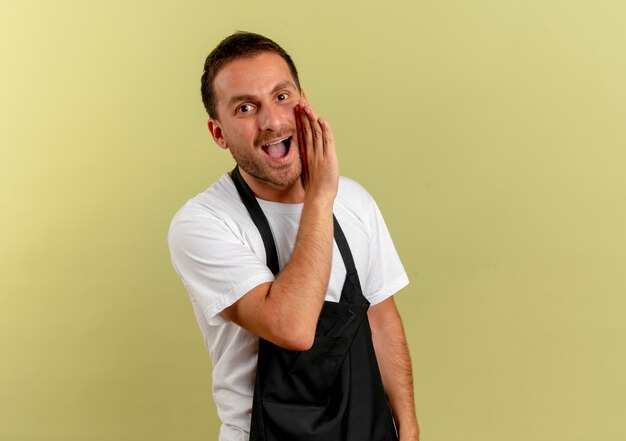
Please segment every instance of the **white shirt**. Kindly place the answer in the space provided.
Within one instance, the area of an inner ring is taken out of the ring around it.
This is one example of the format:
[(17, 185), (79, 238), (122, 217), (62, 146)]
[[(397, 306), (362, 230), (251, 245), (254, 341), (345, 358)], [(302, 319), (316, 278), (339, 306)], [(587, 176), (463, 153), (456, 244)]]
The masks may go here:
[[(187, 202), (175, 216), (170, 227), (168, 239), (173, 263), (190, 296), (193, 308), (213, 363), (213, 396), (222, 424), (219, 441), (248, 440), (258, 345), (258, 337), (222, 317), (220, 313), (256, 286), (275, 279), (267, 266), (264, 246), (260, 235), (241, 200), (230, 176), (226, 174), (208, 189)], [(352, 252), (364, 295), (372, 305), (382, 302), (408, 284), (408, 279), (376, 203), (366, 190), (354, 181), (340, 176), (338, 193), (334, 203), (334, 213), (346, 237)], [(291, 257), (298, 229), (303, 204), (284, 204), (257, 199), (267, 218), (276, 244), (280, 269), (284, 267)], [(332, 268), (326, 300), (339, 301), (346, 271), (336, 243), (333, 250)]]

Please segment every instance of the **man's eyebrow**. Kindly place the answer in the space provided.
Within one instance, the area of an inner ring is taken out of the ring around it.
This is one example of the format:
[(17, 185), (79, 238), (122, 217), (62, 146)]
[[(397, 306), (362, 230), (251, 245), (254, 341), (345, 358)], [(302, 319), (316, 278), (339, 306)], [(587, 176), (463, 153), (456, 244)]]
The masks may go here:
[(278, 90), (287, 88), (291, 88), (296, 89), (295, 85), (290, 81), (286, 80), (277, 84), (272, 91), (272, 93), (276, 93)]
[(248, 94), (238, 94), (240, 95), (235, 95), (230, 98), (228, 102), (229, 107), (230, 106), (236, 103), (247, 101), (254, 101), (256, 97), (252, 95)]
[[(256, 96), (249, 94), (238, 94), (240, 95), (235, 95), (231, 97), (228, 101), (228, 105), (230, 106), (236, 103), (248, 101), (254, 101), (257, 99)], [(283, 81), (279, 83), (272, 89), (271, 94), (273, 94), (282, 89), (289, 88), (296, 89), (295, 85), (290, 81)]]

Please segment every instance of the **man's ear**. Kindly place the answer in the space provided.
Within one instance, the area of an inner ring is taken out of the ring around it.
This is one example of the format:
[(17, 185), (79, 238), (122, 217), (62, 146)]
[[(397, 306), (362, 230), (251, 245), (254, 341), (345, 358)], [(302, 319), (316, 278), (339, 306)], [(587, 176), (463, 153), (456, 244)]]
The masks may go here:
[(221, 148), (226, 149), (228, 148), (223, 132), (220, 122), (215, 119), (209, 118), (207, 125), (209, 130), (214, 140)]

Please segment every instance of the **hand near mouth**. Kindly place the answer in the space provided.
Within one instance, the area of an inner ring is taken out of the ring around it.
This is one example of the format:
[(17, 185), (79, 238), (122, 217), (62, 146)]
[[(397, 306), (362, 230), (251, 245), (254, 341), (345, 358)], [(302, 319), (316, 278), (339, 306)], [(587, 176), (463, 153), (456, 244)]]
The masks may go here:
[(338, 164), (333, 134), (331, 127), (324, 119), (318, 117), (311, 107), (303, 93), (303, 97), (300, 102), (295, 108), (296, 123), (298, 142), (302, 163), (302, 180), (305, 191), (305, 198), (324, 198), (332, 204), (336, 195), (338, 187)]

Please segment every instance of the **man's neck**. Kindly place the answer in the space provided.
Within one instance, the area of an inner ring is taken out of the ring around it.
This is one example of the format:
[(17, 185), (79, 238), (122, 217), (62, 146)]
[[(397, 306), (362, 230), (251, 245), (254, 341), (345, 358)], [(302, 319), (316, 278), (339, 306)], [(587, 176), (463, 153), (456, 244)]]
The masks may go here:
[(258, 179), (248, 173), (240, 167), (239, 169), (242, 176), (257, 198), (268, 201), (289, 204), (296, 204), (304, 202), (304, 188), (301, 179), (297, 179), (293, 184), (285, 188), (279, 187)]

